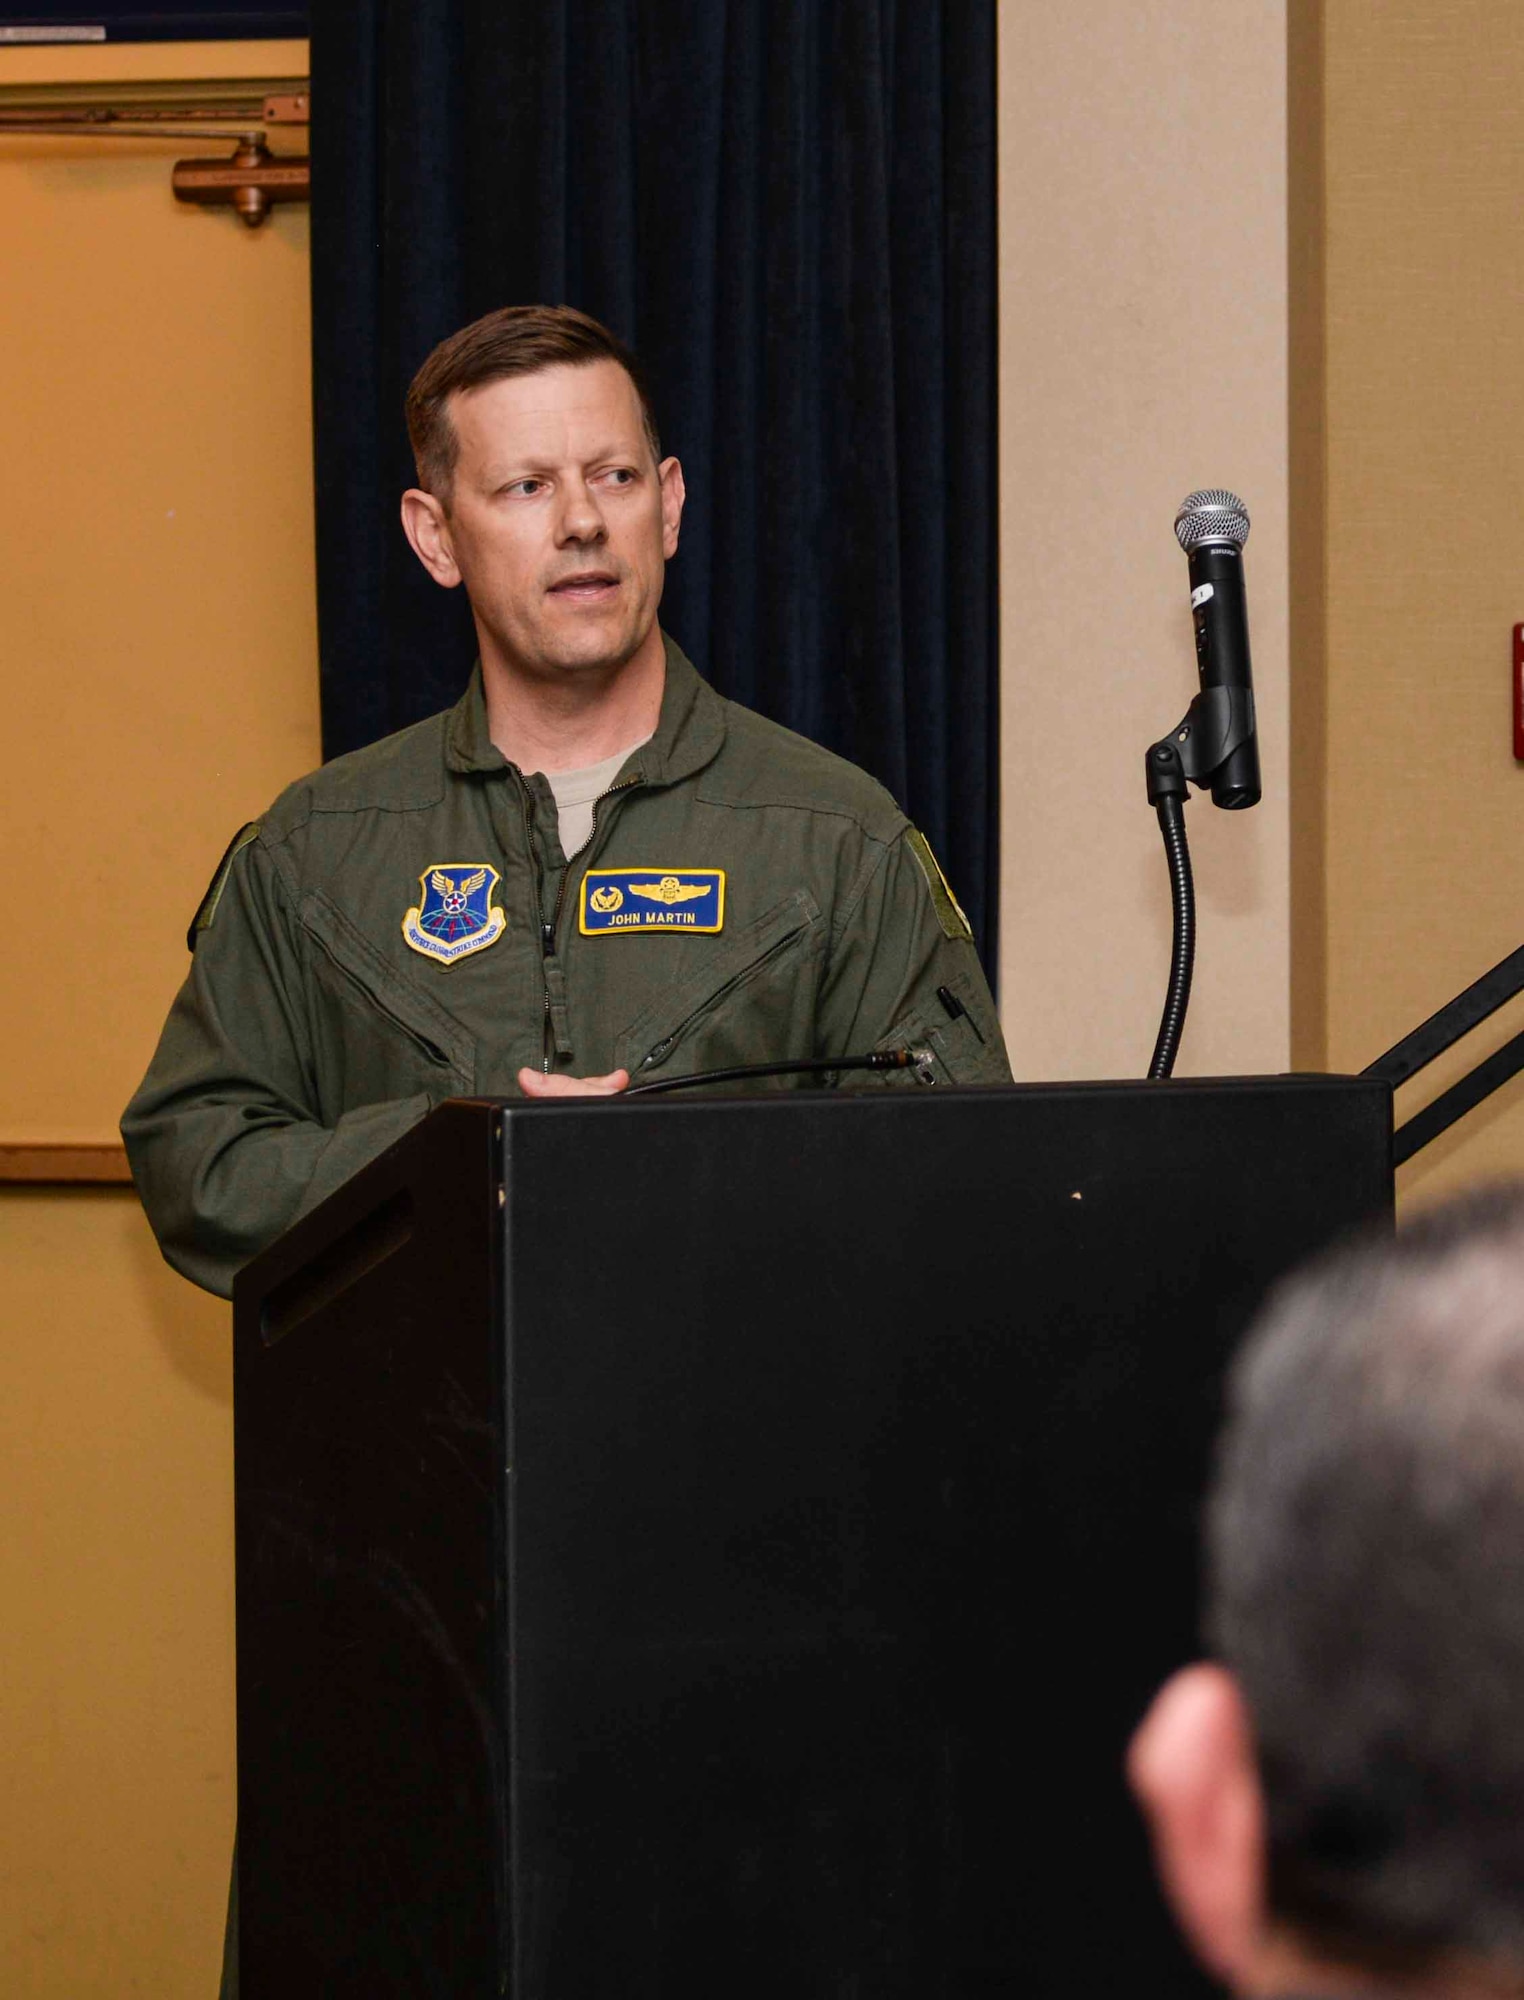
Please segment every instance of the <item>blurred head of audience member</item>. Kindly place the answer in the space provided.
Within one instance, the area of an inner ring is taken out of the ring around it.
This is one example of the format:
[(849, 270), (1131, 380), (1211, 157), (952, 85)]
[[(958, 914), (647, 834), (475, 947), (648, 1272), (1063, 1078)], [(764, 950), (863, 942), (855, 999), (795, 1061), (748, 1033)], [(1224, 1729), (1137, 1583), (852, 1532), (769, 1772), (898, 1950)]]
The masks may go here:
[(1482, 1193), (1418, 1221), (1395, 1238), (1336, 1253), (1288, 1283), (1270, 1302), (1234, 1370), (1207, 1525), (1207, 1636), (1214, 1660), (1184, 1669), (1163, 1687), (1131, 1745), (1129, 1775), (1150, 1827), (1163, 1888), (1199, 1960), (1238, 1995), (1485, 2000), (1524, 1994), (1524, 1189)]

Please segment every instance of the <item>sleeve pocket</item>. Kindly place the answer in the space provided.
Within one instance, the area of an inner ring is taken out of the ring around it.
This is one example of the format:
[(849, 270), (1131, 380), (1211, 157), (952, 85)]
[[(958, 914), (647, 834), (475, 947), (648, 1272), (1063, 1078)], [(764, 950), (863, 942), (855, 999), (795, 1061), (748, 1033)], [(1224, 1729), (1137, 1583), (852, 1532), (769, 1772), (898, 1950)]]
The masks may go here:
[[(992, 1056), (977, 1026), (972, 1010), (972, 996), (956, 977), (945, 985), (959, 1012), (950, 1011), (939, 995), (903, 1016), (874, 1046), (879, 1049), (903, 1047), (930, 1049), (933, 1058), (930, 1081), (943, 1084), (1006, 1080), (992, 1070)], [(926, 1081), (911, 1070), (872, 1073), (870, 1081), (902, 1086)], [(843, 1082), (858, 1080), (853, 1072), (843, 1074)]]
[(312, 1024), (315, 1043), (323, 1052), (318, 1068), (324, 1085), (324, 1121), (362, 1105), (426, 1092), (435, 1100), (474, 1088), (476, 1039), (444, 1009), (404, 981), (335, 905), (319, 893), (303, 898), (300, 915), (303, 930), (316, 948), (319, 971), (317, 1013)]

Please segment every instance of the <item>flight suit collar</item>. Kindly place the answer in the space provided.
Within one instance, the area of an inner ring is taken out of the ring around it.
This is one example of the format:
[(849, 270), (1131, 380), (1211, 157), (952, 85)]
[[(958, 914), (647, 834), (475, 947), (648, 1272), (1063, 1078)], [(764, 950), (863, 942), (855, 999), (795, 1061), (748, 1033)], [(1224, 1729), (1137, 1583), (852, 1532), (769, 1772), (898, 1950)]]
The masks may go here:
[[(724, 702), (704, 681), (669, 635), (663, 633), (666, 659), (664, 691), (658, 725), (650, 741), (633, 754), (637, 774), (647, 785), (660, 786), (674, 783), (705, 767), (718, 753), (726, 734)], [(507, 760), (490, 738), (480, 661), (476, 662), (467, 689), (451, 713), (447, 727), (445, 752), (448, 768), (458, 773), (501, 771), (508, 768)]]

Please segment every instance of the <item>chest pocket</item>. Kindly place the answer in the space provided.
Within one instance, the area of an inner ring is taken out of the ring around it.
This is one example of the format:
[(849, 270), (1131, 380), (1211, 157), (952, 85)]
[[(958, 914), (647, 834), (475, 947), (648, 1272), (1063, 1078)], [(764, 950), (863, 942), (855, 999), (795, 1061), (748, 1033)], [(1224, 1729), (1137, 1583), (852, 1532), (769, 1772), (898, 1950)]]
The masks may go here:
[(403, 979), (336, 905), (318, 891), (303, 898), (299, 914), (304, 931), (315, 948), (310, 1027), (319, 1112), (325, 1120), (362, 1105), (426, 1092), (438, 1099), (473, 1089), (476, 1057), (475, 1038), (446, 1011)]
[(629, 1070), (632, 1080), (669, 1067), (673, 1074), (812, 1054), (815, 995), (826, 930), (818, 906), (806, 890), (798, 890), (744, 928), (692, 975), (673, 986), (622, 1033), (616, 1045), (616, 1064)]

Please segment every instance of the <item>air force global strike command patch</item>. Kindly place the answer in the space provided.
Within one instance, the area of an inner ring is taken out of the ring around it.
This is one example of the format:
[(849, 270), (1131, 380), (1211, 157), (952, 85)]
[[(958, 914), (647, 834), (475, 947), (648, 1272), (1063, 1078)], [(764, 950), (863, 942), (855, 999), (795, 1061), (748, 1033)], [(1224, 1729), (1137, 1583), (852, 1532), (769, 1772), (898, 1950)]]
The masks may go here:
[(430, 865), (420, 876), (421, 903), (407, 910), (401, 926), (404, 940), (412, 950), (448, 966), (493, 944), (506, 928), (505, 912), (491, 901), (500, 880), (499, 872), (486, 864), (471, 862), (449, 862)]
[(722, 869), (651, 867), (589, 871), (583, 878), (580, 896), (579, 930), (585, 935), (658, 931), (666, 932), (717, 933), (723, 928), (725, 875)]

